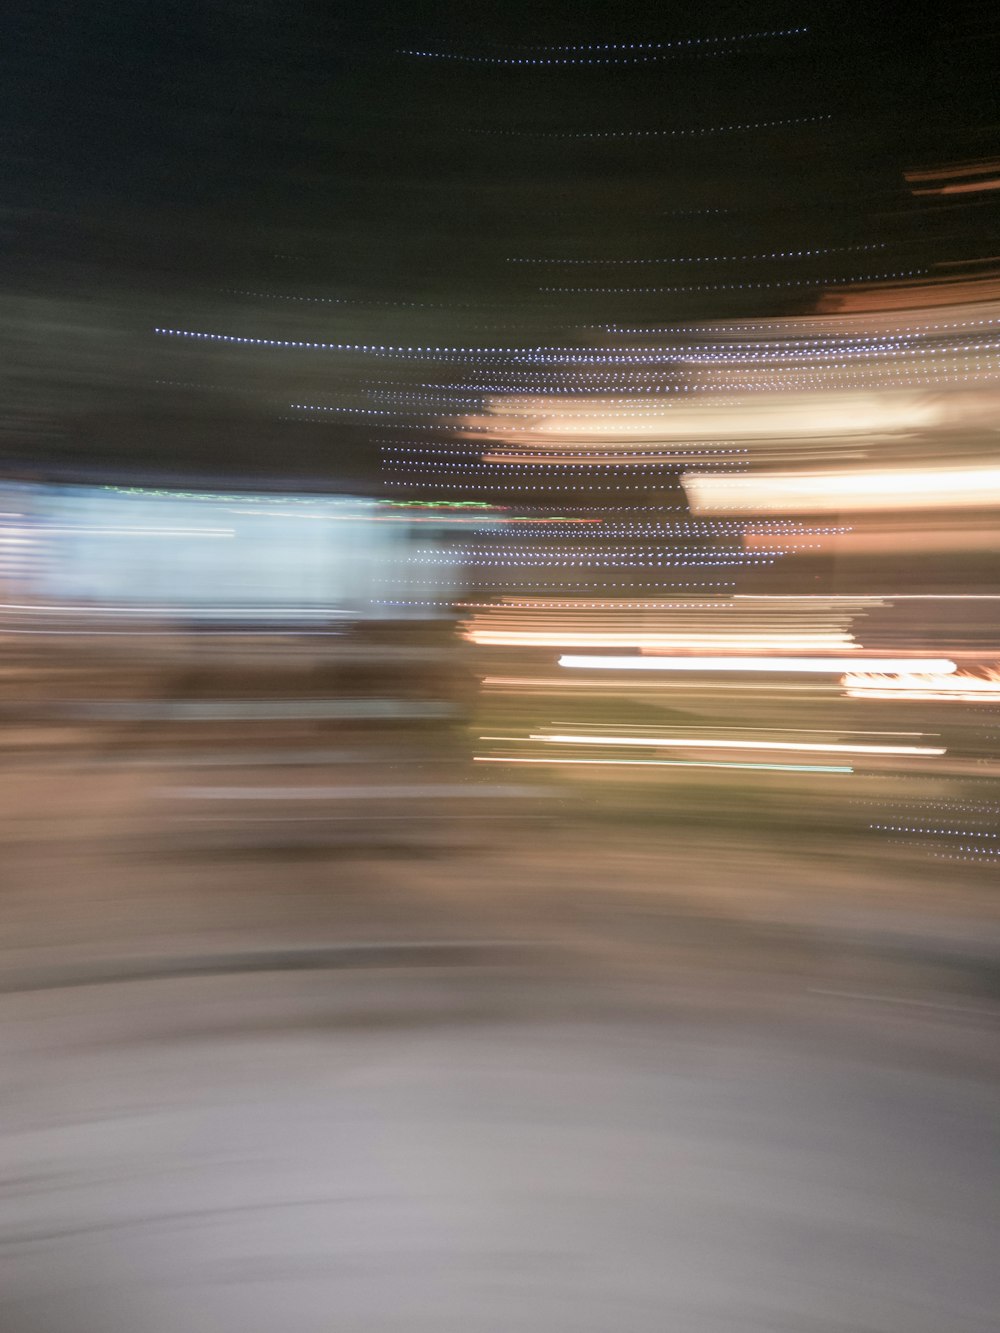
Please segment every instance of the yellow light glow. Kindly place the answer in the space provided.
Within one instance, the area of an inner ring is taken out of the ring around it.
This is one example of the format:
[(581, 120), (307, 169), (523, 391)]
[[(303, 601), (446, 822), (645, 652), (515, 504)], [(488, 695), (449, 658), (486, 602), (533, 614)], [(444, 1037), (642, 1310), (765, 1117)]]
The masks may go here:
[(523, 401), (515, 397), (499, 397), (491, 402), (487, 414), (464, 418), (468, 439), (488, 433), (506, 445), (552, 449), (561, 442), (577, 453), (592, 443), (614, 448), (614, 442), (641, 441), (699, 443), (740, 440), (871, 435), (932, 429), (946, 422), (950, 404), (916, 392), (882, 392), (770, 393), (751, 403), (738, 401), (664, 406), (640, 400), (612, 406), (598, 398), (536, 399), (527, 410)]
[(841, 682), (849, 696), (857, 698), (931, 701), (946, 700), (969, 702), (996, 702), (1000, 697), (1000, 670), (989, 668), (983, 676), (964, 672), (946, 675), (918, 672), (905, 672), (895, 675), (851, 672), (845, 675)]
[(972, 468), (946, 468), (759, 473), (754, 475), (686, 474), (681, 478), (693, 511), (698, 514), (725, 514), (750, 511), (760, 514), (831, 513), (850, 511), (904, 510), (986, 506), (1000, 503), (1000, 466)]

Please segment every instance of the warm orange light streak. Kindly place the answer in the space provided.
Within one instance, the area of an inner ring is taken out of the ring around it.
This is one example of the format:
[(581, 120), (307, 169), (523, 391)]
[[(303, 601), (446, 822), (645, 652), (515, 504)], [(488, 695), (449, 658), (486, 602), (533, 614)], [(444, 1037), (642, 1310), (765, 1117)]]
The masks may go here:
[(578, 454), (592, 447), (614, 448), (616, 442), (655, 442), (714, 443), (737, 440), (872, 435), (931, 428), (947, 423), (953, 406), (944, 398), (910, 391), (883, 390), (764, 394), (750, 402), (738, 399), (693, 404), (675, 403), (641, 410), (628, 406), (605, 410), (598, 400), (552, 398), (526, 413), (516, 399), (493, 399), (488, 414), (463, 418), (464, 438), (475, 439), (485, 433), (498, 437), (489, 447), (494, 453), (513, 445), (551, 452), (563, 437), (567, 449)]
[(888, 674), (852, 672), (844, 675), (841, 682), (848, 696), (856, 698), (928, 701), (948, 700), (967, 702), (996, 702), (1000, 697), (1000, 669), (988, 668), (983, 676), (961, 671), (945, 675), (929, 673), (910, 673)]
[(912, 189), (911, 193), (918, 196), (937, 195), (948, 195), (966, 193), (975, 193), (1000, 189), (1000, 177), (978, 181), (967, 181), (960, 183), (955, 183), (935, 188)]
[(986, 308), (994, 307), (1000, 294), (1000, 283), (993, 277), (984, 276), (972, 279), (935, 279), (882, 285), (874, 284), (829, 289), (820, 299), (819, 310), (824, 313), (877, 315), (908, 310), (924, 312), (933, 307), (967, 306), (974, 302), (991, 303)]
[(926, 553), (934, 551), (994, 551), (1000, 549), (1000, 526), (974, 527), (960, 523), (939, 525), (924, 521), (917, 524), (903, 526), (888, 524), (845, 532), (804, 536), (796, 534), (775, 536), (766, 532), (745, 531), (743, 540), (747, 550), (782, 548), (786, 550), (800, 550), (821, 549), (826, 554), (852, 555), (866, 553), (898, 553), (905, 550)]
[(948, 180), (980, 175), (984, 175), (991, 171), (1000, 170), (1000, 157), (945, 165), (931, 168), (911, 169), (904, 172), (904, 178), (908, 181)]
[(695, 514), (727, 514), (748, 511), (765, 514), (836, 513), (858, 511), (880, 511), (990, 506), (1000, 503), (1000, 466), (981, 467), (876, 470), (865, 469), (813, 472), (771, 472), (748, 475), (686, 473), (681, 479)]

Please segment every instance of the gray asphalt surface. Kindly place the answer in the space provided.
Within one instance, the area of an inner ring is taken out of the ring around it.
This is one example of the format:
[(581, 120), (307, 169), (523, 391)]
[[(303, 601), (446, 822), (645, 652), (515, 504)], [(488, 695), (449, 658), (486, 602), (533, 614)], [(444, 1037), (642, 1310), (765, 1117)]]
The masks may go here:
[[(948, 886), (895, 861), (879, 867), (807, 842), (785, 848), (764, 836), (619, 830), (557, 815), (490, 797), (466, 827), (421, 807), (415, 820), (400, 809), (409, 769), (318, 768), (309, 781), (392, 788), (363, 811), (402, 821), (396, 843), (269, 837), (240, 854), (256, 818), (249, 808), (206, 841), (162, 787), (215, 783), (197, 770), (111, 760), (5, 772), (0, 1150), (0, 1327), (13, 1333), (216, 1333), (549, 1330), (824, 1333), (983, 1333), (996, 1327), (1000, 1274), (995, 1260), (999, 1003), (992, 891), (982, 880)], [(238, 775), (248, 784), (302, 784), (301, 770), (271, 767)], [(425, 781), (450, 786), (457, 774), (442, 764)]]

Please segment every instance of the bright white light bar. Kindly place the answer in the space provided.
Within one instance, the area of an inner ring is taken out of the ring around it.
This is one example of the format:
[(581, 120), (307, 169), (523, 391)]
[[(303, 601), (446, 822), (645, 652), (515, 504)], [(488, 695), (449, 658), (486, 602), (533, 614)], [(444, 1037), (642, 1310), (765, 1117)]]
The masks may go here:
[(505, 646), (579, 648), (634, 648), (651, 653), (672, 648), (729, 649), (764, 649), (771, 648), (797, 650), (819, 649), (851, 650), (855, 647), (846, 631), (803, 633), (789, 632), (705, 633), (697, 634), (671, 633), (645, 633), (640, 630), (618, 632), (576, 631), (571, 629), (531, 630), (494, 630), (473, 628), (464, 633), (468, 641), (485, 646)]
[(704, 671), (839, 674), (855, 672), (863, 667), (866, 672), (891, 674), (908, 672), (947, 674), (956, 671), (956, 664), (948, 659), (920, 658), (795, 657), (711, 656), (643, 657), (635, 656), (566, 654), (559, 658), (559, 666), (577, 669), (660, 671)]
[(553, 765), (637, 767), (688, 767), (806, 773), (828, 773), (851, 774), (855, 771), (849, 766), (798, 764), (787, 764), (771, 762), (716, 761), (702, 760), (635, 760), (580, 758), (535, 758), (495, 756), (475, 756), (473, 761), (510, 764), (542, 764)]
[(694, 514), (725, 514), (749, 511), (759, 514), (828, 513), (847, 511), (884, 511), (986, 506), (1000, 503), (1000, 467), (946, 468), (804, 472), (773, 472), (745, 475), (687, 473), (681, 478)]
[(772, 751), (863, 755), (920, 756), (940, 756), (946, 753), (945, 748), (883, 745), (851, 745), (824, 743), (811, 743), (693, 738), (677, 738), (577, 735), (556, 734), (550, 735), (532, 734), (530, 740), (561, 744), (632, 746), (644, 746), (660, 748), (768, 750)]

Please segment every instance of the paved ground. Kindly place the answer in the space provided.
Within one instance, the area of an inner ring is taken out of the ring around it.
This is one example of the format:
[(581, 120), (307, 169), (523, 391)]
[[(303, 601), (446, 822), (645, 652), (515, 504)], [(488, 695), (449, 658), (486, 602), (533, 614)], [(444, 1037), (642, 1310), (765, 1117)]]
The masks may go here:
[(0, 773), (3, 806), (0, 998), (4, 1112), (0, 1134), (0, 1327), (13, 1333), (222, 1333), (508, 1329), (798, 1333), (976, 1333), (995, 1328), (998, 1046), (997, 923), (991, 878), (975, 867), (958, 875), (835, 836), (612, 817), (563, 788), (526, 792), (495, 772), (471, 774), (454, 754), (398, 745), (315, 746), (305, 763), (295, 736), (227, 767), (224, 752), (107, 746), (40, 757), (29, 746)]

